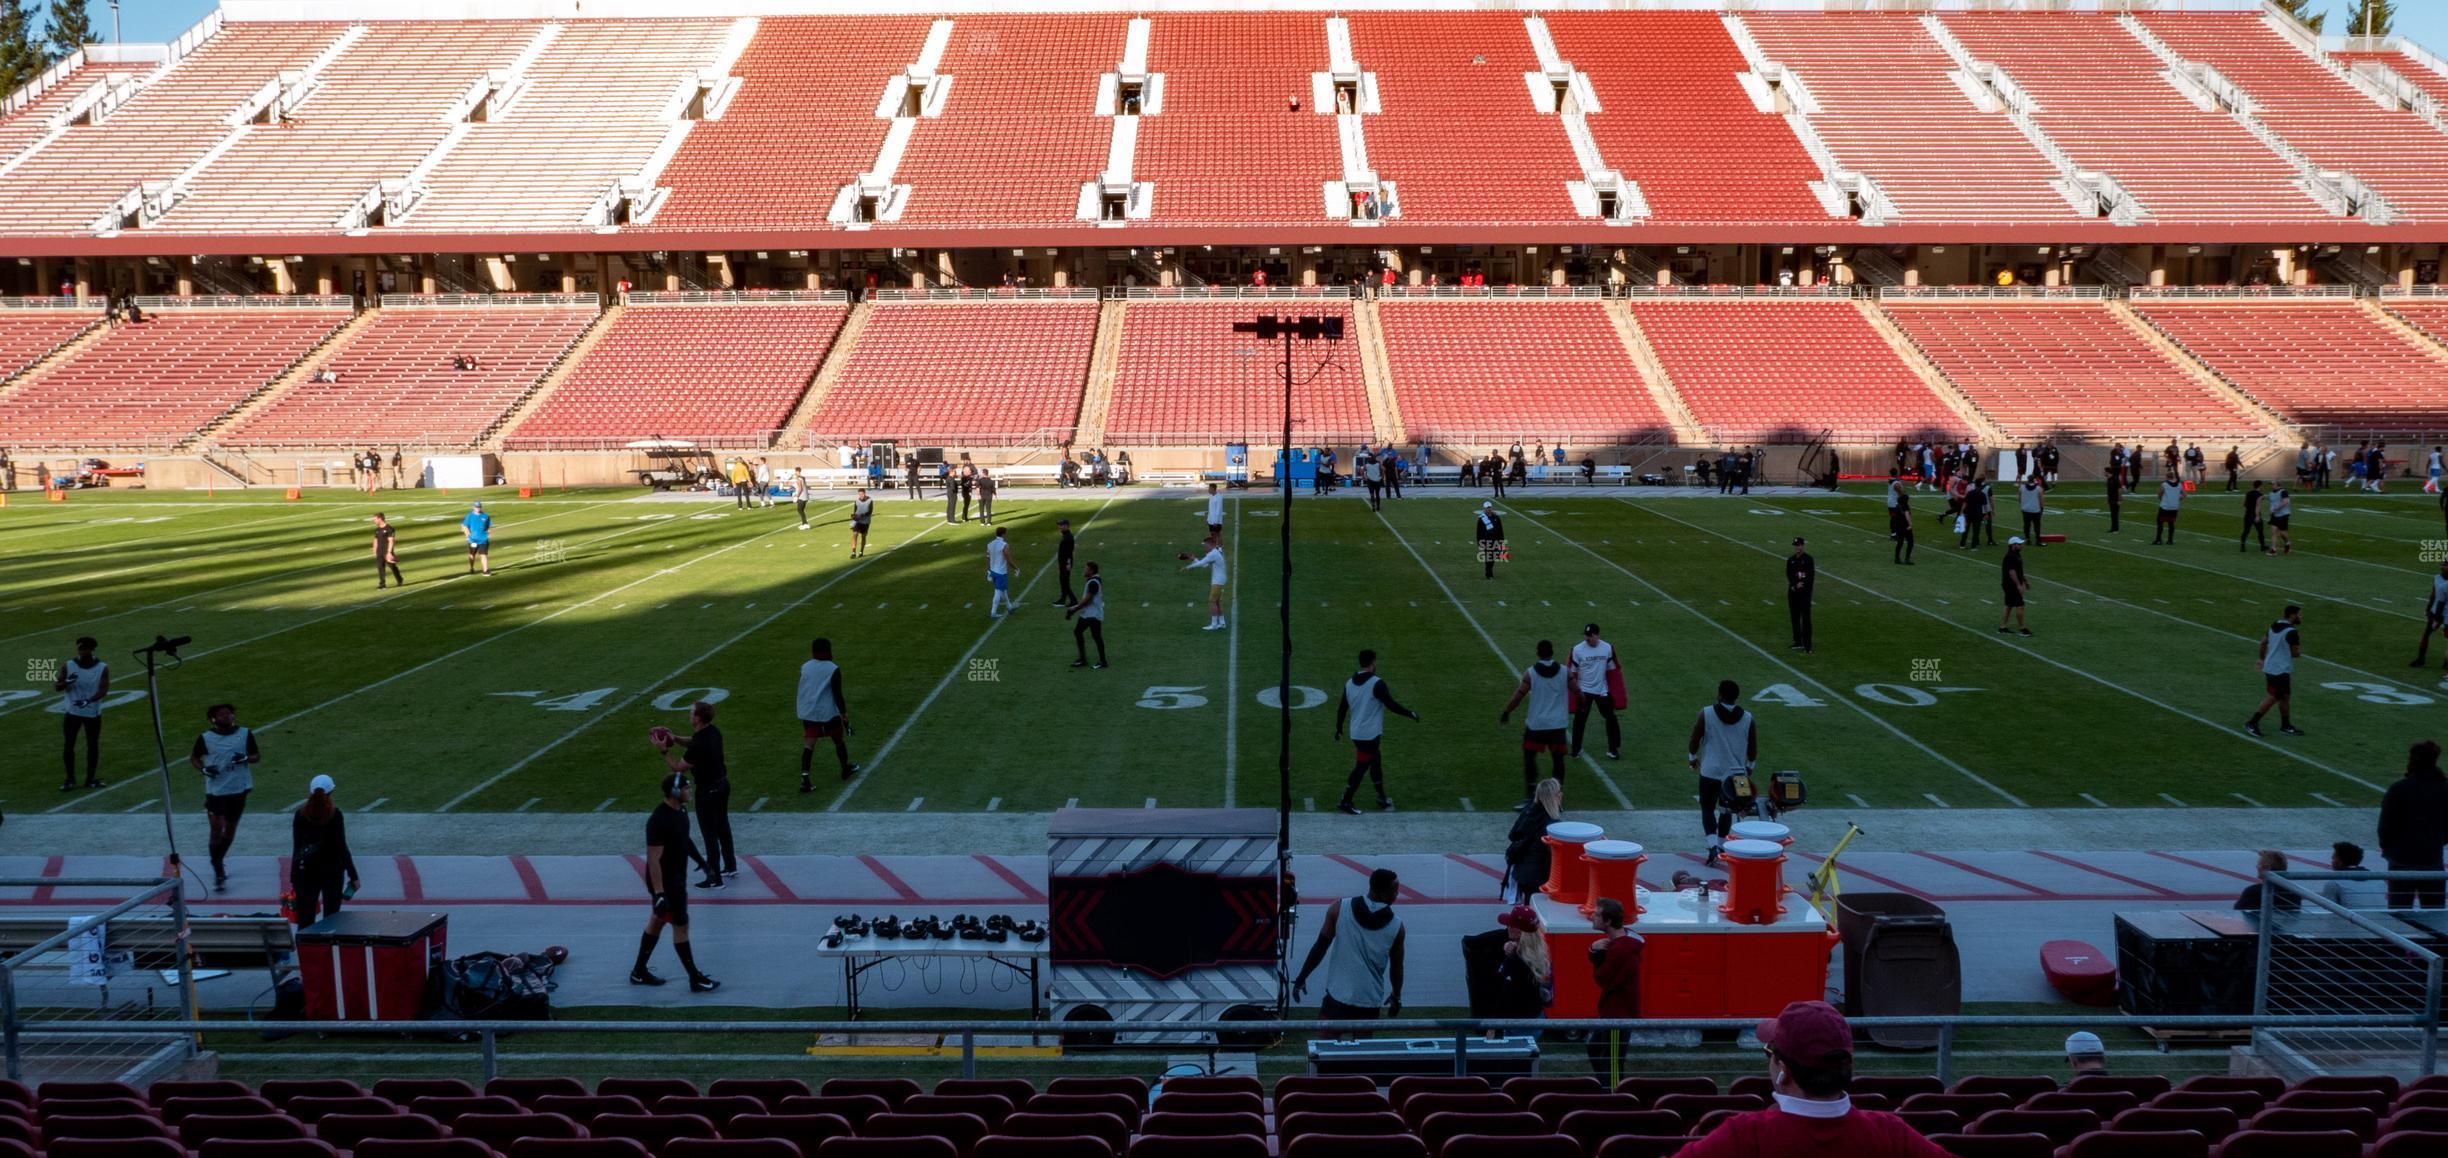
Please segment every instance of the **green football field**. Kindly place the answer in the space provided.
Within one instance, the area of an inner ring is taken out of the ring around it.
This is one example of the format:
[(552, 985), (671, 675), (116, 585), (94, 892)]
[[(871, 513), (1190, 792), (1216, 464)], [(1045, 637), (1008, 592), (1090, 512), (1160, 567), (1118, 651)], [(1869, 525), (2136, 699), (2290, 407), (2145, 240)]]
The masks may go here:
[[(229, 700), (261, 735), (260, 804), (287, 804), (317, 772), (339, 777), (355, 810), (581, 812), (645, 807), (662, 767), (644, 736), (700, 698), (719, 700), (739, 810), (962, 811), (1272, 803), (1276, 784), (1280, 499), (1237, 497), (1223, 535), (1233, 567), (1230, 631), (1203, 631), (1206, 578), (1175, 561), (1201, 537), (1203, 505), (1187, 493), (1072, 492), (1006, 499), (1024, 610), (990, 620), (982, 527), (944, 525), (940, 503), (883, 502), (868, 557), (848, 559), (845, 502), (811, 504), (812, 530), (778, 510), (605, 491), (485, 497), (497, 516), (494, 578), (467, 576), (456, 524), (467, 496), (80, 494), (61, 504), (17, 493), (0, 515), (0, 720), (0, 806), (11, 812), (141, 810), (153, 762), (135, 648), (158, 632), (195, 637), (160, 692), (184, 800), (201, 794), (182, 757), (209, 703)], [(2440, 671), (2409, 669), (2444, 535), (2437, 501), (2421, 494), (2300, 496), (2293, 555), (2239, 554), (2235, 497), (2204, 491), (2188, 505), (2178, 546), (2152, 547), (2145, 503), (2110, 537), (2096, 488), (2061, 491), (2050, 520), (2073, 541), (2031, 553), (2033, 637), (1997, 635), (1999, 548), (1960, 552), (1926, 509), (1917, 566), (1893, 566), (1876, 491), (1774, 497), (1517, 497), (1505, 504), (1512, 558), (1483, 579), (1469, 536), (1476, 495), (1421, 491), (1374, 514), (1360, 499), (1301, 500), (1294, 515), (1293, 807), (1330, 810), (1351, 765), (1327, 700), (1368, 646), (1395, 695), (1425, 718), (1387, 722), (1391, 791), (1403, 810), (1503, 810), (1521, 793), (1518, 729), (1495, 718), (1541, 637), (1566, 647), (1595, 619), (1625, 658), (1631, 705), (1621, 760), (1606, 760), (1596, 735), (1566, 777), (1581, 807), (1688, 808), (1693, 785), (1681, 755), (1694, 714), (1731, 677), (1760, 716), (1762, 769), (1802, 769), (1814, 798), (1865, 807), (2372, 806), (2411, 742), (2442, 730)], [(52, 670), (78, 634), (97, 635), (114, 674), (101, 791), (61, 794)], [(797, 792), (796, 668), (821, 634), (844, 665), (862, 777), (844, 786), (820, 750), (816, 792)], [(1110, 669), (1076, 670), (1050, 567), (1055, 518), (1068, 516), (1108, 579)], [(2255, 645), (2289, 599), (2305, 604), (2295, 737), (2239, 731), (2260, 692)], [(1788, 651), (1780, 559), (1793, 535), (1807, 536), (1821, 566), (1816, 653)], [(399, 522), (407, 588), (379, 592), (370, 580), (368, 513), (380, 508)]]

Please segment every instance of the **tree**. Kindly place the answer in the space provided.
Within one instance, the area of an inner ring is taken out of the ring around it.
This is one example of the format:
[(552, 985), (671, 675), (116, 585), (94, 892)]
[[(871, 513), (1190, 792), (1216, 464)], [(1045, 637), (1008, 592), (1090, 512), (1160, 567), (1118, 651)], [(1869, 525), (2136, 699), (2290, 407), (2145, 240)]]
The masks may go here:
[(2284, 11), (2315, 34), (2322, 32), (2326, 16), (2311, 10), (2322, 0), (2272, 0), (2275, 6)]
[(47, 64), (35, 40), (33, 15), (27, 11), (24, 0), (0, 0), (0, 92), (13, 92), (39, 74)]
[(2393, 0), (2349, 0), (2345, 17), (2344, 34), (2350, 36), (2386, 37), (2392, 33), (2396, 5)]
[(57, 61), (98, 40), (88, 7), (89, 0), (49, 0), (47, 35), (48, 56), (51, 61)]

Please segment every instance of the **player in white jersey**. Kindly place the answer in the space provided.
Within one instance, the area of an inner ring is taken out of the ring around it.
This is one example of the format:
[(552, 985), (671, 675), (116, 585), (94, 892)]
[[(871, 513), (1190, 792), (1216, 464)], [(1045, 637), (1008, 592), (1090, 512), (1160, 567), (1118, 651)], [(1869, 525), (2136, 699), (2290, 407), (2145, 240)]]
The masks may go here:
[(85, 788), (98, 788), (105, 785), (98, 775), (101, 704), (109, 690), (109, 667), (94, 654), (98, 645), (93, 637), (80, 637), (76, 642), (76, 656), (62, 664), (53, 684), (62, 695), (64, 777), (61, 792), (74, 791), (77, 738), (81, 732), (86, 740)]
[(1227, 580), (1227, 565), (1217, 533), (1212, 533), (1202, 542), (1205, 552), (1194, 559), (1189, 553), (1177, 553), (1177, 560), (1186, 561), (1185, 571), (1197, 569), (1202, 566), (1208, 567), (1210, 581), (1209, 598), (1210, 618), (1203, 630), (1219, 630), (1227, 627), (1224, 609), (1224, 599)]
[(2292, 494), (2286, 486), (2282, 484), (2275, 487), (2268, 503), (2267, 513), (2269, 529), (2276, 535), (2279, 555), (2291, 554), (2291, 534)]
[(227, 888), (226, 857), (253, 786), (252, 766), (260, 760), (260, 749), (250, 729), (236, 725), (234, 706), (223, 702), (207, 709), (208, 729), (200, 733), (191, 750), (190, 764), (205, 777), (205, 805), (209, 829), (208, 850), (217, 892)]
[(1696, 788), (1703, 827), (1708, 843), (1707, 865), (1717, 865), (1733, 819), (1724, 801), (1725, 781), (1730, 775), (1749, 775), (1757, 765), (1756, 717), (1740, 706), (1739, 686), (1733, 680), (1720, 682), (1716, 703), (1700, 711), (1690, 738), (1687, 761), (1697, 774)]
[(1335, 736), (1341, 740), (1347, 727), (1357, 756), (1337, 810), (1347, 814), (1360, 815), (1352, 800), (1364, 775), (1372, 779), (1381, 812), (1393, 809), (1393, 802), (1386, 790), (1381, 745), (1384, 716), (1388, 711), (1419, 721), (1420, 714), (1395, 702), (1383, 680), (1375, 674), (1376, 652), (1363, 649), (1358, 655), (1359, 670), (1344, 684), (1337, 706)]
[(2299, 605), (2289, 604), (2283, 609), (2282, 616), (2270, 626), (2262, 642), (2258, 665), (2265, 678), (2265, 696), (2243, 729), (2254, 737), (2262, 736), (2258, 723), (2274, 704), (2281, 714), (2281, 733), (2300, 737), (2304, 733), (2291, 724), (2291, 677), (2301, 653), (2300, 626), (2301, 610)]
[(813, 792), (811, 773), (815, 740), (829, 737), (836, 753), (841, 779), (847, 782), (861, 767), (850, 760), (845, 738), (849, 728), (842, 673), (832, 657), (829, 638), (819, 637), (812, 641), (811, 658), (801, 666), (796, 693), (796, 710), (803, 727), (800, 792)]
[[(2417, 655), (2409, 666), (2419, 668), (2426, 665), (2428, 647), (2433, 633), (2448, 634), (2448, 559), (2443, 559), (2438, 574), (2432, 578), (2426, 606), (2425, 625), (2419, 643)], [(2444, 660), (2443, 671), (2448, 673), (2448, 660)]]
[(1005, 529), (997, 528), (987, 547), (988, 576), (994, 592), (990, 606), (990, 616), (998, 618), (1007, 611), (1017, 611), (1017, 603), (1010, 590), (1011, 581), (1017, 574), (1017, 567), (1014, 561)]
[(1536, 646), (1537, 662), (1525, 669), (1520, 682), (1499, 716), (1500, 724), (1508, 721), (1513, 710), (1527, 699), (1528, 703), (1521, 745), (1525, 794), (1516, 811), (1526, 811), (1533, 803), (1538, 780), (1537, 761), (1542, 751), (1549, 757), (1552, 777), (1560, 782), (1564, 776), (1567, 741), (1569, 682), (1565, 666), (1555, 659), (1553, 641), (1540, 640)]
[(1097, 563), (1090, 561), (1085, 564), (1085, 580), (1082, 592), (1076, 602), (1067, 604), (1065, 616), (1076, 620), (1073, 630), (1077, 657), (1071, 666), (1075, 668), (1090, 667), (1086, 650), (1086, 637), (1093, 636), (1097, 646), (1097, 657), (1093, 669), (1101, 670), (1107, 667), (1106, 652), (1102, 629), (1105, 612), (1104, 590)]

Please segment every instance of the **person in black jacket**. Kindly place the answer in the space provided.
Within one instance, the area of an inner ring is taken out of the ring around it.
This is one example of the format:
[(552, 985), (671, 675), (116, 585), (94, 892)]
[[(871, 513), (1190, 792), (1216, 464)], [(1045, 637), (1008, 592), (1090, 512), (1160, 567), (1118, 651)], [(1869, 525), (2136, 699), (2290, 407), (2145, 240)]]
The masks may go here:
[[(1499, 915), (1498, 924), (1508, 935), (1496, 965), (1497, 1001), (1492, 1017), (1529, 1020), (1544, 1018), (1554, 995), (1553, 969), (1544, 929), (1535, 911), (1526, 902)], [(1509, 1034), (1490, 1029), (1487, 1040), (1499, 1041)]]
[(1549, 825), (1561, 820), (1561, 781), (1551, 777), (1540, 782), (1534, 789), (1534, 803), (1518, 815), (1509, 834), (1506, 854), (1507, 876), (1515, 903), (1526, 905), (1541, 886), (1547, 882), (1551, 872), (1551, 849), (1542, 839)]
[(1792, 638), (1791, 649), (1808, 653), (1813, 650), (1812, 601), (1815, 590), (1815, 560), (1805, 549), (1805, 538), (1797, 537), (1792, 540), (1792, 550), (1785, 564), (1785, 573)]
[(1495, 578), (1495, 562), (1507, 558), (1506, 538), (1502, 519), (1492, 501), (1483, 501), (1480, 511), (1475, 515), (1474, 536), (1478, 558), (1482, 562), (1485, 578)]
[(339, 913), (343, 901), (359, 888), (359, 876), (347, 839), (344, 816), (332, 801), (334, 782), (329, 775), (317, 775), (311, 782), (309, 796), (293, 815), (293, 846), (291, 864), (291, 885), (296, 923), (301, 929), (321, 917)]
[(1060, 588), (1054, 606), (1067, 607), (1079, 602), (1072, 585), (1072, 575), (1076, 551), (1076, 539), (1068, 519), (1064, 518), (1057, 521), (1060, 535), (1056, 551), (1056, 571)]
[[(2448, 846), (2448, 781), (2440, 766), (2441, 745), (2428, 739), (2411, 746), (2405, 776), (2388, 788), (2381, 804), (2378, 821), (2378, 845), (2389, 871), (2442, 871), (2444, 846)], [(2416, 907), (2442, 908), (2444, 899), (2443, 881), (2389, 881), (2388, 906), (2393, 909)]]

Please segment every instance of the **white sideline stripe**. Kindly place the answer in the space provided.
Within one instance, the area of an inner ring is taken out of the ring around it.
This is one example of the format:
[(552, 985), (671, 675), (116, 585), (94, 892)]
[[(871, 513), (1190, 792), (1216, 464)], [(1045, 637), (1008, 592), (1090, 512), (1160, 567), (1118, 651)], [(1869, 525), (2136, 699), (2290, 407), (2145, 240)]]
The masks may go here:
[(2166, 564), (2198, 571), (2234, 581), (2286, 592), (2293, 599), (2310, 599), (2333, 603), (2379, 614), (2420, 621), (2422, 616), (2381, 607), (2343, 597), (2283, 586), (2247, 576), (2218, 571), (2172, 558), (2099, 544), (2069, 540), (2072, 545), (2084, 546), (2114, 554), (2155, 559)]
[[(1832, 702), (1842, 703), (1860, 715), (1935, 761), (2017, 807), (2028, 807), (2026, 802), (1933, 748), (1915, 736), (1865, 708), (1853, 698), (1839, 694), (1827, 685), (1732, 629), (1692, 607), (1657, 585), (1574, 539), (1558, 534), (1559, 538), (1652, 591), (1669, 604), (1686, 612), (1752, 651), (1765, 661), (1784, 670), (1796, 680), (1819, 690)], [(1524, 514), (1524, 520), (1554, 535), (1558, 532)], [(1626, 505), (1639, 509), (1638, 505), (1618, 498)]]
[[(969, 662), (1002, 624), (1011, 617), (1008, 613), (1005, 617), (993, 619), (952, 667), (870, 759), (864, 763), (858, 775), (842, 787), (825, 811), (837, 812), (867, 779), (883, 766), (884, 761), (915, 724), (959, 675), (966, 670)], [(1024, 602), (1051, 566), (1038, 569), (1021, 588), (1015, 607)], [(1083, 535), (1104, 513), (1115, 499), (1109, 498), (1079, 527)]]
[(1923, 793), (1924, 798), (1931, 802), (1936, 807), (1943, 809), (1952, 808), (1949, 804), (1933, 793)]
[[(394, 674), (253, 728), (254, 732), (260, 733), (390, 684), (507, 637), (591, 605), (626, 590), (744, 546), (755, 538), (697, 555), (670, 567), (661, 569), (534, 619), (515, 625)], [(136, 781), (130, 779), (121, 779), (85, 798), (89, 800)], [(75, 806), (79, 801), (71, 801), (46, 811), (59, 812)], [(779, 533), (784, 528), (777, 528), (764, 535)]]
[[(301, 568), (285, 570), (232, 584), (200, 591), (86, 620), (86, 624), (114, 619), (146, 611), (160, 609), (185, 600), (199, 600), (225, 592), (276, 580), (287, 579), (304, 574), (352, 565), (361, 567), (368, 557), (356, 556), (348, 559)], [(617, 504), (605, 501), (575, 510), (545, 515), (521, 525), (530, 525)], [(437, 539), (412, 546), (399, 553), (463, 546), (457, 543), (447, 543)], [(47, 633), (41, 630), (0, 638), (1, 645)]]
[(2230, 795), (2248, 805), (2255, 808), (2265, 808), (2267, 806), (2256, 800), (2239, 792), (2231, 792)]
[(2190, 806), (2185, 802), (2165, 792), (2159, 792), (2159, 797), (2173, 806), (2181, 808)]
[[(827, 581), (718, 644), (600, 712), (589, 717), (501, 771), (476, 784), (438, 807), (435, 812), (446, 812), (514, 774), (556, 748), (681, 677), (751, 635), (807, 603), (841, 581), (865, 569), (869, 559), (863, 557)], [(787, 525), (696, 558), (702, 559), (740, 548), (795, 526)], [(915, 542), (934, 528), (930, 527), (880, 553), (885, 556), (911, 542)]]
[[(1512, 668), (1512, 661), (1460, 599), (1404, 536), (1381, 511), (1372, 511), (1392, 534), (1395, 539), (1442, 591), (1496, 657), (1499, 664), (1505, 668), (1509, 676), (1518, 679), (1522, 673)], [(1580, 755), (1583, 762), (1626, 811), (1635, 807), (1628, 797), (1594, 757), (1585, 751)]]
[[(1241, 621), (1239, 610), (1239, 593), (1244, 583), (1233, 583), (1231, 590), (1229, 609), (1226, 730), (1224, 744), (1224, 807), (1231, 808), (1236, 806), (1237, 768), (1238, 649)], [(1232, 565), (1241, 566), (1241, 500), (1233, 501), (1233, 526)], [(1244, 565), (1241, 577), (1245, 583), (1249, 575)]]
[(2099, 808), (2107, 808), (2109, 805), (2095, 796), (2087, 792), (2077, 793), (2081, 798)]
[[(1979, 638), (1985, 639), (2061, 670), (2118, 691), (2219, 732), (2242, 735), (2237, 729), (2156, 699), (2079, 667), (2066, 663), (2022, 645), (2010, 638), (1993, 636), (1987, 631), (1957, 622), (1848, 578), (1836, 576), (1837, 581)], [(2253, 743), (2272, 752), (2377, 792), (2379, 786), (2278, 745), (2262, 740)], [(1775, 552), (1676, 518), (1661, 511), (1654, 511), (1657, 516), (1704, 532), (1755, 551), (1774, 556)]]
[(2345, 808), (2346, 806), (2330, 797), (2320, 793), (2309, 793), (2313, 798), (2321, 801), (2324, 803), (2336, 808)]

